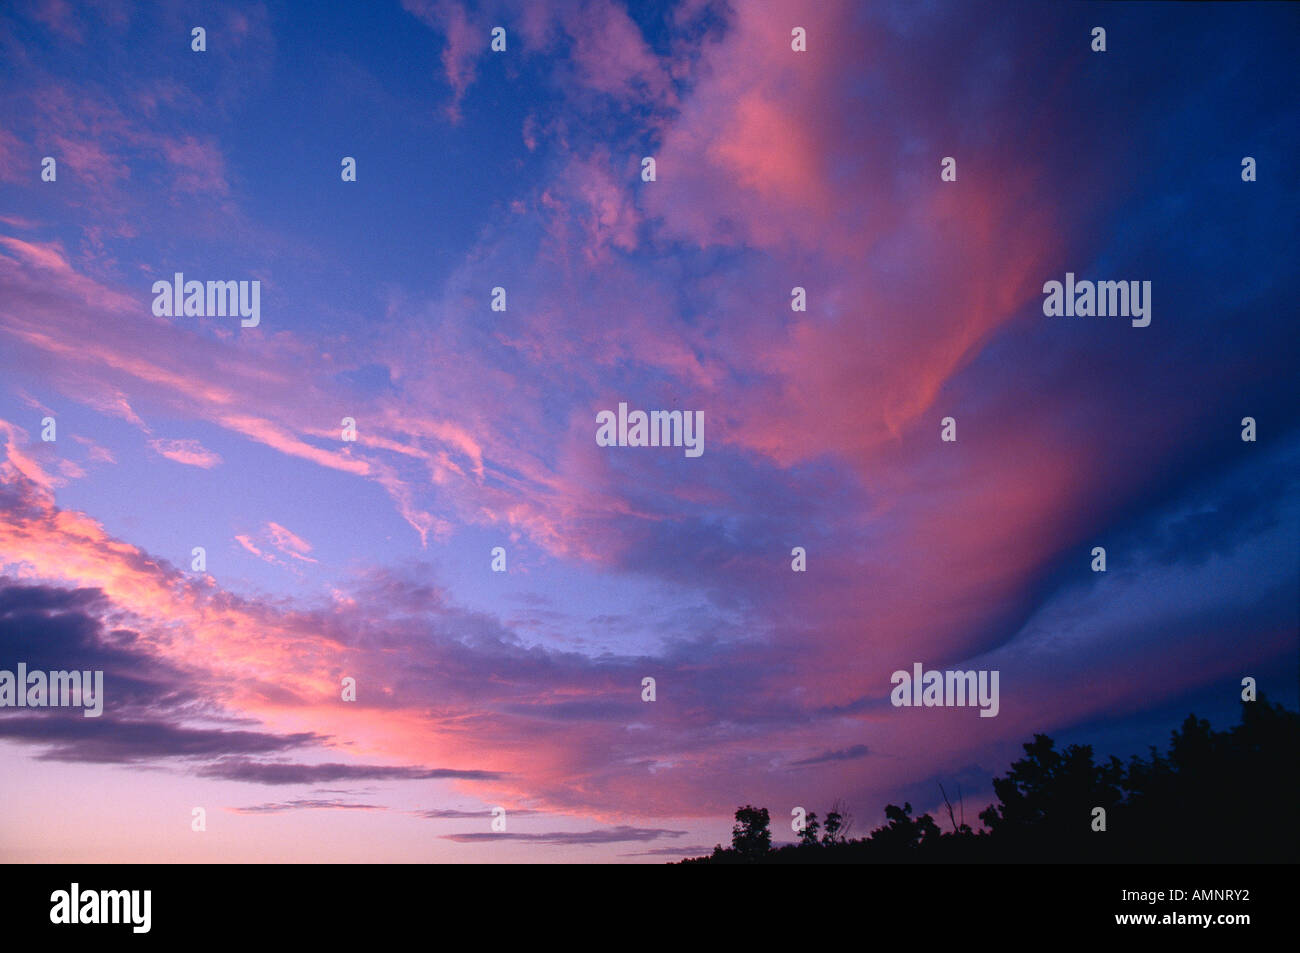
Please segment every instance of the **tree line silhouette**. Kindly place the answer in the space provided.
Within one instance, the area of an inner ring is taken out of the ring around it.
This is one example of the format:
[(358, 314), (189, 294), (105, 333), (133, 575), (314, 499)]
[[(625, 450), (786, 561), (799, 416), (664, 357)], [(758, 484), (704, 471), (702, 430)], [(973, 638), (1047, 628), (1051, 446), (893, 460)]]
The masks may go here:
[[(976, 830), (958, 817), (941, 785), (950, 828), (945, 831), (929, 813), (914, 817), (911, 804), (885, 806), (886, 824), (855, 840), (849, 837), (853, 819), (837, 801), (823, 820), (809, 813), (795, 843), (772, 848), (769, 810), (747, 805), (736, 810), (731, 847), (716, 846), (711, 856), (685, 859), (679, 863), (891, 863), (930, 862), (1293, 863), (1300, 859), (1300, 817), (1296, 810), (1300, 776), (1300, 714), (1271, 703), (1261, 694), (1257, 701), (1243, 702), (1241, 723), (1226, 731), (1214, 731), (1208, 722), (1191, 715), (1173, 733), (1167, 754), (1151, 745), (1149, 756), (1095, 762), (1092, 745), (1071, 745), (1059, 751), (1051, 737), (1037, 733), (1005, 776), (991, 781), (998, 801), (979, 813), (982, 829)], [(1098, 828), (1097, 808), (1104, 809), (1105, 830)]]

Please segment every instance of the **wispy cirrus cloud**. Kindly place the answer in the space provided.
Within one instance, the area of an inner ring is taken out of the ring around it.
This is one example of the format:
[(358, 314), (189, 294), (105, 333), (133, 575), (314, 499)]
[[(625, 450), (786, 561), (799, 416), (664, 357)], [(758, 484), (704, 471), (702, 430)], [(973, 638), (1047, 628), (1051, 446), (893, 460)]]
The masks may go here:
[[(418, 816), (430, 819), (482, 819), (494, 817), (492, 812), (487, 809), (472, 811), (453, 809), (428, 809), (415, 812)], [(513, 808), (509, 811), (509, 816), (513, 817), (537, 815), (544, 812), (529, 809)]]
[(285, 784), (315, 784), (338, 781), (381, 780), (424, 780), (447, 779), (490, 781), (501, 779), (505, 775), (489, 771), (436, 768), (431, 769), (396, 766), (332, 763), (299, 763), (258, 761), (236, 757), (223, 759), (204, 767), (200, 772), (203, 776), (272, 785)]
[[(308, 555), (313, 549), (312, 545), (308, 542), (274, 521), (268, 521), (255, 538), (249, 534), (236, 534), (235, 539), (240, 546), (253, 555), (270, 563), (282, 566), (286, 565), (285, 559), (290, 559), (305, 563), (318, 563), (316, 559)], [(271, 548), (280, 554), (276, 557)]]
[(242, 814), (275, 814), (303, 810), (344, 810), (377, 811), (385, 810), (384, 806), (369, 804), (348, 802), (332, 799), (297, 799), (284, 802), (273, 802), (226, 809), (233, 813)]
[(177, 463), (206, 469), (210, 469), (222, 463), (220, 455), (205, 448), (199, 441), (192, 439), (155, 439), (149, 441), (149, 446), (160, 455)]
[(641, 828), (625, 825), (620, 825), (613, 828), (574, 832), (521, 833), (517, 832), (468, 832), (440, 835), (445, 839), (463, 843), (483, 843), (497, 841), (517, 841), (538, 844), (568, 846), (576, 846), (631, 842), (644, 842), (683, 836), (688, 832), (655, 828)]
[(870, 753), (868, 746), (862, 744), (852, 746), (847, 748), (824, 752), (815, 756), (791, 762), (793, 767), (800, 767), (840, 761), (852, 760), (867, 757)]

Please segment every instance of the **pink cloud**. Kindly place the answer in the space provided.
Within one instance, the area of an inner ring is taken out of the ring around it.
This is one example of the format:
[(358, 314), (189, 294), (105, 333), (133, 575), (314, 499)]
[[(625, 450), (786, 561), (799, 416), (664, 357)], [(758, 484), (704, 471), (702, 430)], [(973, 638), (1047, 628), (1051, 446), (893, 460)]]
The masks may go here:
[(503, 25), (507, 30), (507, 42), (520, 44), (512, 48), (530, 53), (551, 51), (567, 36), (573, 73), (562, 82), (618, 100), (641, 100), (661, 109), (673, 106), (676, 100), (667, 67), (653, 52), (623, 5), (609, 0), (584, 0), (576, 6), (554, 6), (525, 2), (494, 2), (470, 12), (467, 6), (455, 0), (402, 0), (403, 8), (446, 39), (441, 59), (445, 76), (454, 93), (446, 112), (453, 121), (458, 121), (461, 101), (475, 80), (480, 57), (488, 54), (491, 28)]
[(193, 136), (187, 136), (180, 140), (167, 138), (162, 141), (163, 154), (176, 170), (174, 182), (176, 188), (184, 192), (202, 193), (207, 192), (224, 195), (230, 192), (226, 176), (224, 157), (213, 142), (202, 142)]
[(465, 8), (452, 0), (402, 0), (402, 7), (430, 27), (444, 35), (445, 43), (441, 58), (445, 76), (453, 91), (453, 98), (447, 109), (448, 116), (454, 121), (458, 121), (460, 103), (475, 77), (477, 58), (488, 49), (489, 36), (487, 28), (471, 23)]
[[(11, 132), (7, 129), (0, 127), (0, 181), (23, 185), (39, 181), (39, 158), (32, 155), (30, 150)], [(2, 220), (9, 224), (17, 224), (7, 217)]]
[(659, 105), (671, 105), (675, 99), (668, 78), (667, 68), (650, 49), (639, 28), (622, 5), (606, 0), (585, 0), (579, 11), (563, 19), (563, 26), (573, 39), (571, 55), (581, 81), (587, 87), (622, 99), (643, 100)]
[(313, 547), (308, 542), (274, 521), (268, 521), (256, 537), (249, 534), (236, 534), (235, 541), (249, 553), (270, 564), (293, 569), (292, 564), (285, 562), (285, 558), (313, 564), (319, 561), (308, 555)]
[(117, 460), (110, 449), (83, 435), (74, 434), (73, 439), (87, 448), (87, 457), (91, 462), (106, 464), (115, 464)]
[(165, 458), (181, 464), (207, 469), (211, 469), (221, 463), (221, 456), (204, 448), (199, 441), (191, 439), (156, 439), (149, 441), (149, 446)]
[(307, 555), (313, 550), (311, 544), (276, 522), (268, 522), (266, 530), (277, 547), (288, 556), (307, 562), (317, 562)]
[[(216, 139), (196, 130), (179, 139), (163, 125), (167, 117), (160, 114), (159, 103), (175, 104), (186, 95), (177, 85), (166, 83), (123, 100), (108, 99), (96, 87), (71, 84), (39, 75), (28, 87), (17, 91), (11, 109), (22, 118), (0, 133), (1, 174), (39, 186), (39, 157), (49, 154), (58, 162), (58, 189), (47, 187), (48, 197), (76, 209), (83, 228), (116, 229), (119, 234), (131, 234), (128, 222), (142, 214), (142, 208), (160, 188), (181, 199), (200, 194), (222, 200), (214, 210), (227, 219), (236, 213), (227, 200), (229, 192), (224, 157)], [(30, 166), (30, 175), (11, 171)], [(161, 160), (160, 177), (154, 170)]]
[(22, 6), (27, 14), (59, 36), (79, 45), (85, 41), (82, 27), (75, 14), (73, 6), (65, 0), (25, 0)]
[(253, 555), (262, 558), (268, 558), (264, 552), (259, 549), (249, 536), (245, 534), (237, 534), (235, 537), (236, 541), (247, 551)]

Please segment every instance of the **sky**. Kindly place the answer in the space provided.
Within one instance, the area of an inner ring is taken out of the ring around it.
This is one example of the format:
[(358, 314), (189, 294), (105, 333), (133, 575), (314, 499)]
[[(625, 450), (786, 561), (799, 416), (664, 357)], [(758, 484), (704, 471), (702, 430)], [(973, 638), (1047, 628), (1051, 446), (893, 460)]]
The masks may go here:
[[(105, 709), (0, 709), (0, 860), (26, 862), (665, 862), (726, 844), (738, 805), (768, 806), (776, 843), (793, 840), (791, 810), (845, 806), (864, 835), (898, 802), (942, 816), (941, 782), (972, 821), (1035, 731), (1124, 758), (1161, 744), (1188, 713), (1233, 724), (1247, 676), (1271, 699), (1296, 707), (1300, 596), (1300, 436), (1293, 272), (1300, 255), (1295, 5), (1038, 3), (421, 0), (344, 4), (16, 0), (0, 9), (0, 669), (103, 671)], [(999, 672), (999, 712), (892, 704), (893, 672), (925, 669)], [(600, 445), (596, 415), (619, 407), (703, 414), (703, 449)], [(1046, 315), (1044, 284), (1082, 279), (1150, 282), (1150, 318)], [(154, 281), (258, 281), (259, 323), (221, 314), (157, 315)]]

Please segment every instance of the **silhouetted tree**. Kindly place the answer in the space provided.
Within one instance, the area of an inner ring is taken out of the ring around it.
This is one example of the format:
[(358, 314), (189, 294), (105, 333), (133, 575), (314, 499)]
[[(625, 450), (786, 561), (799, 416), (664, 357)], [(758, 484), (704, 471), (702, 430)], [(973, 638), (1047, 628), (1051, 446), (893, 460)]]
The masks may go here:
[(840, 814), (836, 810), (831, 810), (827, 816), (821, 842), (823, 845), (827, 845), (837, 843), (840, 838), (839, 830), (840, 831), (842, 819)]
[(872, 843), (882, 849), (893, 853), (914, 850), (941, 838), (941, 832), (933, 818), (927, 813), (915, 819), (911, 817), (912, 808), (909, 802), (905, 802), (902, 808), (892, 804), (886, 806), (885, 811), (889, 824), (872, 832), (870, 839)]
[(736, 823), (732, 831), (732, 849), (744, 859), (757, 859), (771, 850), (771, 833), (769, 829), (770, 818), (767, 808), (756, 808), (751, 805), (746, 805), (735, 812)]
[[(1150, 760), (1132, 758), (1127, 773), (1125, 819), (1131, 830), (1132, 851), (1169, 862), (1192, 862), (1210, 859), (1221, 862), (1293, 862), (1300, 853), (1300, 819), (1294, 811), (1276, 810), (1273, 806), (1296, 802), (1300, 789), (1300, 715), (1268, 701), (1262, 693), (1255, 702), (1242, 702), (1242, 723), (1225, 732), (1215, 732), (1206, 721), (1191, 715), (1172, 733), (1168, 754), (1164, 758), (1152, 747)], [(1268, 815), (1267, 829), (1257, 829), (1263, 811)]]
[(1044, 858), (1066, 852), (1078, 860), (1080, 853), (1090, 853), (1093, 847), (1105, 846), (1108, 842), (1098, 840), (1090, 825), (1093, 808), (1105, 808), (1109, 825), (1113, 825), (1115, 810), (1122, 798), (1123, 764), (1116, 758), (1101, 766), (1094, 764), (1091, 745), (1072, 745), (1058, 752), (1051, 738), (1037, 733), (1031, 743), (1022, 746), (1027, 756), (1015, 762), (1005, 777), (992, 780), (1000, 805), (991, 805), (979, 814), (992, 835), (1010, 854)]
[(854, 821), (841, 799), (837, 798), (833, 803), (827, 817), (825, 828), (826, 833), (823, 839), (825, 843), (832, 844), (843, 843), (847, 841), (852, 830)]
[[(731, 848), (715, 847), (712, 857), (690, 859), (689, 863), (780, 862), (1052, 861), (1197, 862), (1293, 862), (1300, 853), (1300, 815), (1285, 808), (1300, 795), (1300, 714), (1272, 704), (1261, 694), (1256, 701), (1243, 703), (1241, 724), (1220, 733), (1192, 714), (1172, 733), (1167, 755), (1151, 747), (1147, 758), (1133, 756), (1127, 766), (1115, 758), (1097, 764), (1090, 745), (1071, 745), (1059, 751), (1049, 736), (1036, 734), (1006, 775), (991, 782), (999, 801), (979, 814), (988, 830), (975, 832), (963, 822), (958, 824), (945, 790), (941, 789), (954, 830), (945, 834), (928, 813), (913, 818), (911, 804), (885, 806), (886, 824), (859, 840), (848, 839), (852, 821), (837, 799), (818, 832), (817, 814), (809, 814), (798, 842), (772, 850), (768, 811), (748, 805), (736, 811)], [(1106, 831), (1093, 830), (1093, 809), (1106, 809)]]
[(820, 823), (818, 819), (818, 814), (809, 812), (805, 819), (805, 826), (803, 830), (799, 832), (799, 842), (801, 846), (817, 846), (818, 842), (818, 833), (820, 829)]

